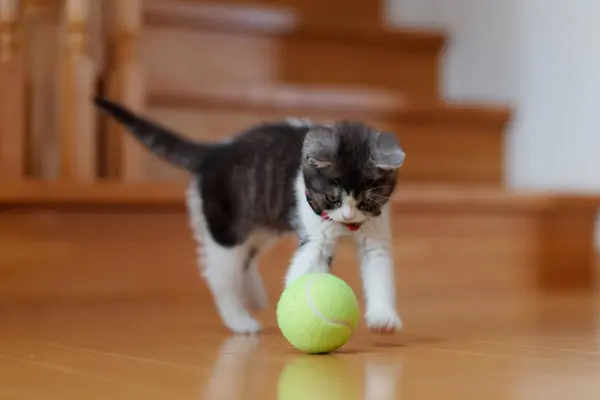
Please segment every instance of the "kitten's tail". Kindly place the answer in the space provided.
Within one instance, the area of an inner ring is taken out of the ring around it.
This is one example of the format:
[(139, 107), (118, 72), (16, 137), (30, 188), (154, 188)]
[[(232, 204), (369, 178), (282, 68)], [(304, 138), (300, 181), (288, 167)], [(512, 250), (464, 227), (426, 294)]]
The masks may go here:
[(153, 153), (176, 165), (193, 172), (197, 172), (205, 155), (213, 146), (208, 144), (193, 142), (183, 138), (176, 133), (158, 124), (136, 114), (123, 106), (102, 97), (96, 97), (94, 101), (97, 107), (103, 110), (109, 114), (119, 122)]

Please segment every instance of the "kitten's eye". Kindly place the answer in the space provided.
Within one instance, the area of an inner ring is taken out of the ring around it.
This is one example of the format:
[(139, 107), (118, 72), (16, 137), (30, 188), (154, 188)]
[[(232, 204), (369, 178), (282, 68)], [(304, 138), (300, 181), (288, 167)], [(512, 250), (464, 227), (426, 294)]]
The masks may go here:
[(340, 205), (341, 203), (339, 200), (339, 196), (338, 196), (334, 194), (329, 194), (325, 195), (325, 200), (327, 203), (332, 205), (336, 207)]
[(336, 202), (338, 198), (338, 196), (331, 194), (326, 194), (325, 196), (325, 200), (328, 202), (333, 203), (331, 202)]

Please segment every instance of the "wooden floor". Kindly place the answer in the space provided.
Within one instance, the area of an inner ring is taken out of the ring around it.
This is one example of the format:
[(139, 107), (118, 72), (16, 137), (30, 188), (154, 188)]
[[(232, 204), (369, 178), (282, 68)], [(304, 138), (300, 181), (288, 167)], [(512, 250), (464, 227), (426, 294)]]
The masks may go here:
[(232, 336), (221, 328), (208, 299), (194, 303), (151, 301), (104, 301), (3, 307), (0, 347), (0, 399), (372, 399), (376, 400), (397, 399), (597, 399), (600, 388), (600, 337), (597, 331), (596, 303), (588, 298), (574, 296), (567, 298), (491, 299), (441, 304), (433, 299), (417, 299), (405, 305), (406, 330), (395, 336), (382, 336), (366, 333), (362, 328), (340, 352), (334, 355), (315, 356), (301, 355), (289, 346), (278, 332), (269, 312), (264, 316), (269, 329), (260, 336)]
[[(398, 269), (408, 271), (399, 277), (399, 305), (406, 329), (393, 337), (367, 333), (363, 320), (353, 339), (335, 355), (308, 356), (297, 353), (281, 336), (274, 321), (274, 310), (288, 254), (284, 243), (264, 260), (263, 270), (270, 297), (270, 309), (258, 315), (267, 328), (261, 336), (233, 336), (222, 327), (205, 287), (195, 271), (193, 247), (182, 214), (96, 213), (73, 211), (65, 214), (14, 212), (0, 214), (0, 399), (225, 399), (435, 399), (524, 399), (597, 399), (600, 392), (600, 342), (598, 298), (589, 293), (545, 294), (521, 277), (528, 264), (518, 257), (484, 259), (483, 253), (505, 255), (515, 245), (490, 237), (476, 244), (466, 228), (435, 236), (411, 226), (397, 236), (409, 244), (400, 249), (406, 255)], [(349, 255), (343, 247), (334, 267), (358, 291), (359, 287)], [(123, 295), (137, 285), (140, 289), (132, 296)], [(438, 225), (448, 227), (456, 222), (439, 220)], [(481, 280), (469, 280), (479, 272)], [(162, 289), (168, 296), (157, 295)], [(417, 264), (420, 271), (410, 269)]]

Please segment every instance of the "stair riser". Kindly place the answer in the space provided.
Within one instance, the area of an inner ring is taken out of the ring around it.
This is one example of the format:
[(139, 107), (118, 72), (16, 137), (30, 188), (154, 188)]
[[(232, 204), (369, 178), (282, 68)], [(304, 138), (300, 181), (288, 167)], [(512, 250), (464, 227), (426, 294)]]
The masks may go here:
[[(171, 212), (141, 211), (131, 212), (113, 211), (23, 212), (6, 213), (0, 220), (2, 226), (17, 228), (20, 236), (2, 234), (5, 251), (6, 262), (0, 263), (6, 270), (5, 277), (0, 283), (0, 295), (11, 298), (66, 297), (72, 296), (77, 298), (125, 296), (194, 296), (207, 290), (196, 265), (196, 256), (184, 208)], [(491, 292), (517, 293), (540, 289), (538, 280), (540, 252), (539, 220), (535, 214), (453, 213), (423, 213), (399, 210), (395, 215), (393, 251), (400, 306), (411, 307), (402, 299), (430, 294), (437, 296), (462, 296), (485, 295)], [(282, 288), (283, 277), (295, 245), (295, 239), (284, 239), (261, 259), (262, 270), (272, 301), (276, 301)], [(362, 291), (354, 245), (343, 243), (336, 252), (333, 271), (349, 282), (358, 294)], [(39, 264), (39, 252), (46, 253), (44, 266)], [(125, 258), (129, 267), (122, 268)], [(13, 270), (12, 265), (22, 266)]]
[[(450, 124), (421, 121), (393, 121), (377, 119), (366, 119), (379, 129), (396, 132), (407, 155), (406, 163), (401, 170), (401, 179), (406, 182), (487, 183), (496, 184), (502, 181), (501, 161), (502, 135), (501, 129), (497, 125), (473, 124), (455, 122)], [(151, 108), (148, 113), (153, 118), (187, 135), (200, 139), (211, 141), (224, 139), (254, 124), (258, 121), (278, 120), (289, 115), (310, 117), (310, 114), (283, 114), (279, 113), (206, 110), (180, 110)], [(185, 174), (150, 154), (145, 152), (143, 157), (145, 174), (148, 180), (176, 180), (187, 179)], [(329, 121), (336, 117), (319, 116), (315, 121)]]
[(332, 40), (277, 36), (211, 32), (148, 26), (142, 36), (142, 61), (150, 87), (156, 90), (183, 91), (198, 91), (213, 87), (256, 84), (327, 85), (369, 86), (399, 91), (413, 99), (429, 99), (437, 97), (438, 79), (438, 57), (436, 51), (394, 51), (391, 46), (356, 45), (344, 44)]

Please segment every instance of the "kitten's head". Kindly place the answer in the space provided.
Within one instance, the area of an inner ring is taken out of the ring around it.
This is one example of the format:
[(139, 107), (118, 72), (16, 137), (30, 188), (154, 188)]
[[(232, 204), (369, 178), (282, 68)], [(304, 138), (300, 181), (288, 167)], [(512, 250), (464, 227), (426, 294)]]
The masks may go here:
[(359, 223), (371, 217), (380, 216), (382, 207), (389, 201), (396, 184), (396, 171), (403, 163), (405, 156), (394, 134), (379, 132), (361, 123), (342, 121), (329, 126), (316, 126), (307, 133), (304, 143), (302, 167), (306, 189), (315, 208), (326, 213), (332, 220), (344, 223)]

